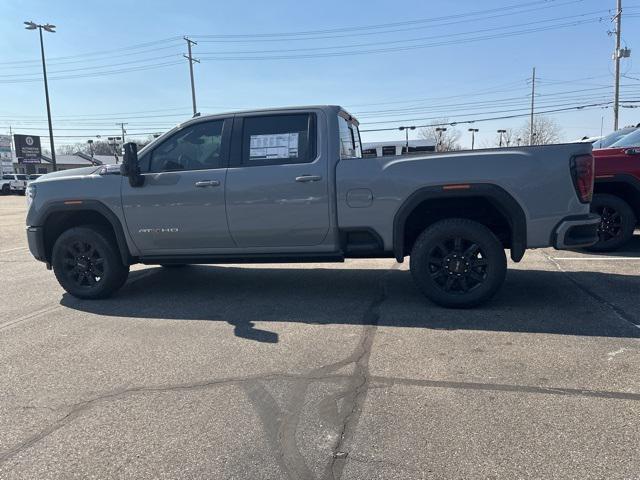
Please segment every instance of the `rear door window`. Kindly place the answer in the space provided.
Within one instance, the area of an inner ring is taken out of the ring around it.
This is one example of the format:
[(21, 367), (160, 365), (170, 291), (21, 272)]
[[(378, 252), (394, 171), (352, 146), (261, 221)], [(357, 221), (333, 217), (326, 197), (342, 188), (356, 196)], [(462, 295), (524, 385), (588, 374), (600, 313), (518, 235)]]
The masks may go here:
[(316, 139), (315, 114), (292, 114), (290, 115), (276, 115), (249, 117), (243, 118), (242, 147), (242, 165), (246, 166), (308, 163), (313, 161), (316, 157)]

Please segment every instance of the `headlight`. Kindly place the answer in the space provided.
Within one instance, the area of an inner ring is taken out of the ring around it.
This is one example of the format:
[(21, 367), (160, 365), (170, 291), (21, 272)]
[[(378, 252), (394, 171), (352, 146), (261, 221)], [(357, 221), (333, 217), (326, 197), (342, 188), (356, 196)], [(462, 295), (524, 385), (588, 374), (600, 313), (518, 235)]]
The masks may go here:
[(27, 185), (26, 190), (26, 197), (27, 205), (29, 208), (31, 204), (35, 198), (37, 189), (36, 185), (32, 183), (31, 183)]

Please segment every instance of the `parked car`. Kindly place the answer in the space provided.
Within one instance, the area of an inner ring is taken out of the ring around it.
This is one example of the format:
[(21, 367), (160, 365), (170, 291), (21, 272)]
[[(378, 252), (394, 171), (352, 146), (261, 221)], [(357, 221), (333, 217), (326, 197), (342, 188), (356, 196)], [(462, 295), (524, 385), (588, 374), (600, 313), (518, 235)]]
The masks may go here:
[(51, 266), (60, 284), (73, 296), (90, 299), (108, 297), (125, 283), (131, 263), (170, 265), (199, 263), (276, 262), (333, 262), (351, 258), (395, 258), (399, 263), (410, 255), (410, 270), (417, 286), (431, 301), (449, 307), (468, 307), (489, 300), (503, 283), (507, 266), (505, 247), (517, 263), (528, 248), (552, 246), (563, 249), (590, 245), (597, 240), (598, 217), (589, 212), (593, 183), (592, 144), (571, 144), (450, 152), (421, 156), (362, 158), (358, 121), (339, 106), (317, 106), (234, 113), (194, 118), (176, 127), (137, 154), (135, 144), (127, 144), (124, 166), (93, 167), (49, 174), (28, 185), (27, 241), (33, 256)]
[(23, 174), (6, 174), (2, 177), (10, 177), (10, 193), (19, 193), (24, 195), (26, 189), (27, 179), (27, 175)]
[(598, 231), (599, 241), (588, 248), (594, 251), (613, 251), (625, 245), (632, 237), (640, 219), (640, 129), (635, 129), (631, 132), (606, 149), (594, 150), (596, 176), (594, 189), (595, 193), (591, 206), (593, 212), (601, 216), (601, 223)]
[(620, 140), (628, 134), (632, 133), (640, 127), (640, 124), (634, 126), (630, 126), (619, 129), (611, 133), (592, 142), (594, 150), (608, 148), (615, 143)]
[(9, 174), (3, 174), (0, 181), (0, 194), (5, 195), (7, 195), (11, 193), (11, 182), (13, 181), (13, 177)]

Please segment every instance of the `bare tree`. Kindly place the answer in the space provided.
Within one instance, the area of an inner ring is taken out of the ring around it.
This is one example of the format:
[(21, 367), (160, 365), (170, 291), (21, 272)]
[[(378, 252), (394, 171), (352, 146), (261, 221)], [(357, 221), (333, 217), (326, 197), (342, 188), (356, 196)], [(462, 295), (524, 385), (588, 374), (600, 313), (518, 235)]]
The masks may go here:
[[(556, 121), (548, 117), (540, 116), (534, 117), (533, 130), (533, 145), (543, 145), (557, 143), (560, 141), (562, 131)], [(525, 125), (519, 131), (518, 136), (522, 139), (524, 144), (529, 144), (530, 132), (530, 121), (527, 121)]]
[(432, 123), (432, 125), (423, 128), (418, 132), (421, 138), (434, 141), (436, 145), (436, 151), (452, 151), (462, 149), (459, 143), (460, 133), (455, 127), (448, 125), (448, 119), (441, 119)]

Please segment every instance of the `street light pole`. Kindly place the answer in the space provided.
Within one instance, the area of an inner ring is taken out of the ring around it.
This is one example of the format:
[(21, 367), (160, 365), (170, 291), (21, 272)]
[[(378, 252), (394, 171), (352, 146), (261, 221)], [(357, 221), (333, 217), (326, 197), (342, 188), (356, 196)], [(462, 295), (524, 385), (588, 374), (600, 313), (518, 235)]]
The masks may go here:
[(471, 143), (471, 149), (474, 150), (475, 140), (475, 133), (479, 132), (479, 129), (477, 128), (469, 128), (468, 131), (471, 132), (472, 136)]
[(506, 132), (506, 130), (504, 129), (499, 129), (498, 128), (497, 133), (499, 133), (499, 147), (502, 147), (503, 143), (503, 136)]
[(23, 23), (28, 26), (24, 27), (29, 30), (34, 30), (37, 28), (39, 31), (42, 64), (44, 81), (46, 103), (49, 133), (50, 146), (53, 171), (57, 171), (56, 157), (52, 125), (49, 94), (48, 89), (48, 83), (44, 50), (42, 29), (55, 34), (55, 25), (48, 24), (42, 25), (29, 21)]
[(437, 142), (437, 146), (436, 151), (441, 151), (442, 147), (442, 140), (443, 132), (444, 132), (448, 131), (446, 127), (438, 127), (434, 130), (436, 130), (438, 137)]
[(405, 130), (406, 144), (406, 152), (404, 153), (408, 154), (409, 152), (409, 146), (408, 131), (411, 130), (415, 130), (416, 127), (414, 126), (403, 126), (399, 127), (400, 132), (401, 131)]

